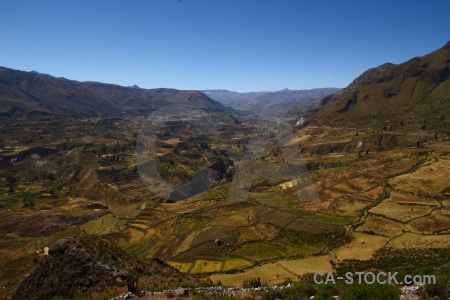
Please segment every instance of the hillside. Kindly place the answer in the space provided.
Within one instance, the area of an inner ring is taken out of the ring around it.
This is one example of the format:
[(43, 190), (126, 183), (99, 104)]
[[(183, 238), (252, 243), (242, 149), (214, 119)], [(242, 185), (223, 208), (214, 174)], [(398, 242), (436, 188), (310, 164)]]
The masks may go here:
[(285, 89), (280, 91), (270, 92), (255, 92), (241, 93), (224, 90), (206, 90), (201, 92), (203, 92), (210, 97), (226, 106), (242, 110), (258, 110), (274, 106), (289, 104), (305, 103), (308, 109), (319, 103), (318, 99), (338, 91), (338, 88), (317, 88), (319, 89), (303, 90), (297, 90)]
[(172, 103), (187, 104), (214, 111), (225, 112), (227, 109), (217, 102), (211, 99), (202, 93), (195, 91), (181, 91), (173, 89), (143, 89), (136, 87), (126, 87), (110, 84), (94, 82), (80, 82), (61, 78), (57, 78), (36, 72), (26, 72), (0, 67), (0, 117), (9, 117), (25, 119), (37, 119), (68, 116), (79, 117), (130, 115), (145, 115), (152, 111)]
[(136, 285), (139, 281), (141, 286), (149, 285), (161, 287), (175, 287), (181, 283), (191, 283), (199, 281), (180, 272), (159, 260), (141, 259), (127, 253), (118, 247), (86, 234), (62, 239), (50, 246), (47, 253), (36, 256), (35, 260), (37, 265), (36, 269), (23, 281), (12, 299), (49, 299), (59, 296), (71, 299), (81, 295), (90, 295), (97, 299), (99, 293), (112, 292), (117, 291), (118, 287), (127, 287), (131, 291), (135, 291)]
[(450, 125), (448, 116), (450, 112), (449, 100), (450, 80), (450, 42), (443, 47), (425, 56), (413, 58), (406, 62), (398, 65), (387, 63), (375, 68), (370, 69), (354, 80), (349, 86), (333, 95), (323, 98), (321, 102), (322, 106), (315, 115), (312, 124), (322, 124), (326, 125), (358, 127), (377, 126), (391, 130), (422, 130), (447, 131)]

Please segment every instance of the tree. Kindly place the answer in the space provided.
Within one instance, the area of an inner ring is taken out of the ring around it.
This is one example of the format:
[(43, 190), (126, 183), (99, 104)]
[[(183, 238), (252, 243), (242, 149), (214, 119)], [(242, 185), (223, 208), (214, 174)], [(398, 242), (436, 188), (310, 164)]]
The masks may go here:
[(34, 197), (34, 195), (27, 191), (23, 193), (23, 202), (24, 206), (22, 207), (31, 207), (35, 206)]
[(136, 277), (132, 275), (129, 275), (127, 279), (127, 285), (128, 291), (136, 295), (139, 295), (140, 293), (137, 286), (139, 279)]
[(14, 177), (10, 175), (8, 175), (7, 177), (6, 175), (6, 180), (8, 183), (8, 194), (14, 194), (14, 185), (19, 181), (18, 178)]

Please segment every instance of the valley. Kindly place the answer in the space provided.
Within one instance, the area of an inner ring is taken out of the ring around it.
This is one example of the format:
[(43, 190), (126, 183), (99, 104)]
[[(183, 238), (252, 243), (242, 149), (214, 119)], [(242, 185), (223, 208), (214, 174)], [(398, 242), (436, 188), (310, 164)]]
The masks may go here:
[[(380, 271), (413, 271), (419, 268), (438, 270), (447, 266), (450, 258), (450, 150), (448, 111), (448, 69), (450, 50), (448, 44), (432, 54), (396, 66), (388, 64), (367, 72), (348, 87), (320, 100), (321, 106), (296, 114), (270, 108), (266, 116), (257, 111), (243, 113), (225, 107), (200, 92), (163, 89), (152, 90), (95, 83), (83, 83), (1, 68), (1, 91), (0, 214), (0, 294), (26, 300), (25, 289), (34, 297), (64, 297), (91, 296), (105, 298), (135, 289), (151, 290), (190, 285), (242, 286), (254, 277), (266, 286), (304, 281), (315, 272)], [(67, 283), (66, 272), (81, 272), (84, 263), (88, 263), (92, 284), (80, 277), (76, 287), (56, 290), (58, 274), (62, 272), (61, 282)], [(175, 110), (163, 111), (169, 105), (189, 105), (192, 113), (172, 115)], [(93, 109), (71, 109), (72, 99), (87, 100)], [(69, 260), (74, 261), (73, 270), (63, 269)]]

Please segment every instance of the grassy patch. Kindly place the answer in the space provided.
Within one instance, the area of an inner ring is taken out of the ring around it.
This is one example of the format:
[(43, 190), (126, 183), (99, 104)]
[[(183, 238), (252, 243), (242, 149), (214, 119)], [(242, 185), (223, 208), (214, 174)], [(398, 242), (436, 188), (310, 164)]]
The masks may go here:
[(175, 229), (175, 235), (180, 235), (194, 231), (204, 226), (209, 223), (211, 219), (210, 218), (193, 216), (182, 216), (177, 219), (177, 223)]
[(277, 248), (276, 246), (266, 242), (250, 242), (246, 243), (241, 246), (235, 251), (233, 253), (237, 255), (245, 257), (255, 261), (262, 260), (271, 259), (285, 256), (287, 253), (281, 249)]
[(275, 239), (269, 242), (276, 249), (280, 250), (284, 252), (284, 256), (290, 256), (305, 255), (315, 253), (320, 251), (326, 246), (328, 239), (327, 235), (315, 234), (310, 234), (302, 232), (301, 233), (287, 230), (283, 230)]

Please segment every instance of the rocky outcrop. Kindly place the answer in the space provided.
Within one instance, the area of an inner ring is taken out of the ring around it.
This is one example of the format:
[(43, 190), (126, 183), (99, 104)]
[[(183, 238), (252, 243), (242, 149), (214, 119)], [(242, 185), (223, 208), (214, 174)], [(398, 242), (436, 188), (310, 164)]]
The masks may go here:
[(36, 257), (37, 268), (34, 272), (24, 279), (11, 299), (51, 299), (57, 296), (72, 299), (79, 296), (90, 296), (95, 293), (107, 293), (110, 288), (121, 288), (137, 294), (137, 281), (151, 282), (156, 286), (171, 286), (173, 281), (178, 283), (197, 282), (192, 277), (180, 273), (176, 270), (163, 262), (137, 258), (125, 252), (116, 246), (112, 246), (101, 239), (85, 234), (79, 236), (61, 239), (49, 247), (48, 255)]

